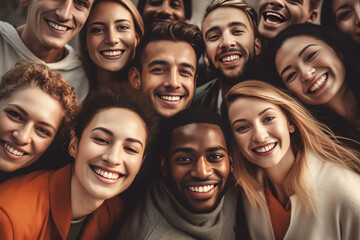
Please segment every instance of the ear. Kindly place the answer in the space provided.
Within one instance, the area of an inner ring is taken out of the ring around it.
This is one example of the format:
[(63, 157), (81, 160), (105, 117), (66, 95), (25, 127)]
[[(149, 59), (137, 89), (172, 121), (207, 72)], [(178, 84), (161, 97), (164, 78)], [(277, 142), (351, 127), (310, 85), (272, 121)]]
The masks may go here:
[(295, 125), (292, 123), (290, 122), (289, 121), (288, 126), (289, 133), (294, 133), (295, 131)]
[(140, 41), (140, 38), (138, 34), (136, 34), (135, 37), (135, 47), (134, 45), (135, 49), (138, 45)]
[(161, 156), (160, 171), (163, 176), (167, 176), (167, 169), (166, 160), (164, 156)]
[(259, 38), (255, 38), (254, 42), (255, 44), (255, 55), (258, 56), (260, 55), (262, 47), (261, 40)]
[(315, 19), (316, 21), (318, 14), (318, 10), (316, 9), (314, 9), (310, 11), (306, 20), (306, 22), (311, 23), (315, 22)]
[(25, 7), (29, 5), (31, 0), (20, 0), (20, 4)]
[(234, 168), (233, 167), (233, 159), (231, 154), (229, 154), (230, 168), (230, 172), (232, 172)]
[(74, 158), (75, 159), (77, 155), (78, 147), (78, 142), (79, 144), (78, 138), (74, 135), (76, 134), (72, 133), (72, 137), (68, 147), (68, 149), (70, 156)]
[(138, 91), (141, 87), (141, 80), (140, 73), (136, 67), (131, 67), (128, 74), (128, 77), (130, 85), (136, 89), (138, 89)]

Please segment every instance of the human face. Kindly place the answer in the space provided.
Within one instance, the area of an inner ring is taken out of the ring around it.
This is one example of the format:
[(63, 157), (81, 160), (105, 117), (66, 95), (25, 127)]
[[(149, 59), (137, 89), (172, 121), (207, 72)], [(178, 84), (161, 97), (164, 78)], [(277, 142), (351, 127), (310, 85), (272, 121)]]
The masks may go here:
[(172, 135), (168, 160), (163, 159), (163, 163), (167, 161), (168, 177), (171, 183), (171, 188), (190, 211), (197, 212), (209, 212), (216, 208), (223, 195), (225, 186), (230, 172), (230, 161), (224, 136), (221, 130), (217, 125), (205, 123), (194, 123), (175, 128)]
[(276, 37), (281, 31), (290, 26), (296, 24), (315, 21), (317, 16), (317, 9), (310, 10), (310, 0), (259, 0), (258, 4), (259, 22), (258, 28), (259, 32), (264, 38), (271, 39)]
[(141, 87), (143, 93), (150, 99), (158, 114), (163, 117), (167, 118), (188, 107), (191, 103), (195, 90), (196, 72), (197, 60), (195, 52), (191, 45), (185, 42), (176, 42), (164, 40), (150, 42), (146, 47), (142, 58)]
[(185, 11), (184, 4), (182, 0), (146, 0), (146, 3), (144, 8), (143, 15), (144, 23), (147, 25), (151, 26), (152, 23), (157, 22), (163, 22), (182, 21), (186, 21), (185, 16)]
[(334, 13), (339, 30), (343, 32), (353, 39), (356, 43), (360, 44), (360, 0), (334, 0), (332, 5), (332, 9)]
[(292, 126), (286, 116), (280, 107), (264, 100), (252, 97), (242, 97), (237, 99), (230, 105), (228, 113), (229, 119), (238, 148), (246, 160), (262, 168), (267, 169), (277, 166), (289, 165), (285, 163), (293, 162), (294, 158), (293, 152), (289, 142), (291, 142), (290, 133), (295, 131), (293, 124)]
[(110, 108), (97, 113), (83, 131), (80, 141), (74, 136), (69, 147), (69, 151), (71, 155), (75, 160), (75, 173), (72, 179), (72, 192), (85, 196), (89, 199), (106, 200), (124, 191), (132, 183), (140, 168), (143, 160), (144, 152), (146, 141), (146, 126), (142, 119), (134, 112), (130, 110), (122, 108)]
[(39, 158), (49, 146), (53, 140), (59, 128), (64, 115), (64, 112), (60, 104), (49, 95), (36, 86), (15, 91), (8, 97), (0, 100), (0, 142), (1, 146), (0, 151), (0, 171), (11, 172), (29, 165)]
[(76, 36), (83, 26), (87, 18), (92, 4), (95, 0), (20, 0), (24, 6), (28, 6), (28, 14), (26, 24), (23, 33), (21, 36), (22, 40), (28, 45), (35, 46), (40, 49), (61, 49), (75, 36)]
[(329, 104), (331, 100), (335, 99), (334, 97), (339, 95), (342, 91), (339, 91), (344, 87), (345, 77), (345, 68), (339, 55), (328, 45), (324, 42), (311, 36), (295, 36), (284, 41), (284, 42), (277, 52), (275, 60), (277, 71), (287, 88), (306, 104), (315, 105)]
[(108, 1), (97, 3), (97, 5), (93, 8), (88, 20), (87, 39), (87, 47), (91, 60), (100, 68), (112, 72), (121, 70), (134, 56), (135, 48), (138, 42), (138, 38), (136, 34), (132, 15), (124, 6), (116, 2)]
[(248, 18), (245, 12), (239, 9), (230, 7), (223, 7), (212, 11), (206, 18), (203, 23), (202, 28), (206, 49), (206, 56), (208, 60), (213, 66), (216, 69), (226, 78), (233, 79), (237, 79), (244, 73), (244, 69), (247, 63), (253, 61), (255, 56), (259, 54), (261, 48), (259, 39), (255, 38), (253, 27)]

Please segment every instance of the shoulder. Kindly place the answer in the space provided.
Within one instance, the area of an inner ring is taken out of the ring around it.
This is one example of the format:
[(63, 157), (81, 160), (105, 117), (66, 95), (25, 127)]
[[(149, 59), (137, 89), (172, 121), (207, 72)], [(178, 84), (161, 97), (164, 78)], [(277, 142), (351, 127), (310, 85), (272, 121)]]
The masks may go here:
[[(218, 85), (218, 80), (216, 79), (214, 79), (198, 87), (196, 91), (195, 95), (198, 95), (203, 94), (208, 92), (212, 89)], [(219, 89), (220, 88), (216, 89), (219, 90)]]

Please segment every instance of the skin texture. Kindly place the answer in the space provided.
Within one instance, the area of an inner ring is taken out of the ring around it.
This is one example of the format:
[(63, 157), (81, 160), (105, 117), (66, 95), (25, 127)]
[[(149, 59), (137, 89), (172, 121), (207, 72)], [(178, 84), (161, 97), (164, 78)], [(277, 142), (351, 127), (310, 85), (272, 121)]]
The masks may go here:
[(28, 7), (28, 14), (26, 24), (21, 26), (17, 29), (21, 38), (27, 47), (38, 57), (46, 62), (55, 62), (60, 60), (64, 53), (64, 46), (75, 36), (76, 36), (83, 26), (87, 18), (92, 4), (94, 0), (21, 0), (22, 5)]
[(225, 78), (236, 79), (244, 73), (245, 66), (250, 62), (254, 60), (255, 56), (259, 54), (261, 50), (261, 45), (259, 39), (255, 37), (253, 28), (245, 12), (237, 8), (223, 7), (215, 10), (210, 13), (203, 22), (202, 29), (206, 50), (206, 60)]
[(130, 12), (120, 4), (115, 2), (101, 2), (95, 6), (88, 20), (87, 39), (87, 49), (91, 59), (97, 66), (99, 71), (108, 71), (113, 72), (121, 70), (125, 66), (134, 58), (135, 50), (139, 40), (136, 34), (133, 18)]
[[(259, 18), (259, 23), (258, 28), (260, 35), (267, 39), (271, 39), (275, 37), (279, 33), (286, 28), (292, 25), (302, 23), (309, 22), (313, 22), (317, 19), (318, 11), (319, 10), (315, 9), (310, 10), (310, 0), (259, 0), (257, 6), (257, 10)], [(267, 17), (267, 12), (275, 14), (279, 16), (271, 16)]]
[(197, 63), (196, 54), (191, 45), (185, 42), (176, 42), (164, 40), (150, 42), (146, 47), (141, 60), (142, 64), (142, 69), (141, 73), (134, 67), (130, 69), (129, 76), (130, 83), (137, 89), (141, 89), (143, 93), (151, 102), (160, 116), (167, 118), (183, 110), (190, 105), (195, 91), (196, 71)]
[(149, 26), (151, 26), (151, 24), (155, 22), (172, 21), (179, 21), (188, 22), (188, 21), (185, 17), (185, 13), (184, 4), (182, 0), (147, 0), (144, 8), (143, 15), (144, 23)]
[(332, 9), (335, 16), (337, 25), (340, 31), (344, 32), (347, 35), (357, 43), (360, 44), (360, 0), (334, 0), (332, 5)]
[[(64, 113), (60, 104), (50, 96), (37, 87), (21, 89), (13, 93), (9, 97), (0, 100), (0, 141), (1, 145), (0, 154), (0, 171), (11, 172), (29, 165), (40, 157), (50, 145), (54, 138), (60, 126)], [(17, 152), (13, 152), (14, 148)]]
[[(80, 141), (74, 136), (71, 141), (69, 147), (69, 153), (75, 160), (75, 164), (71, 182), (71, 196), (73, 209), (79, 209), (77, 213), (73, 213), (74, 217), (78, 217), (84, 214), (79, 214), (83, 209), (86, 216), (86, 209), (96, 209), (105, 200), (115, 196), (125, 190), (131, 184), (138, 172), (143, 161), (145, 145), (146, 145), (146, 126), (142, 119), (134, 112), (123, 108), (111, 108), (98, 112), (86, 127), (83, 132)], [(115, 180), (103, 175), (99, 175), (100, 170), (111, 173)]]
[(341, 55), (337, 54), (331, 47), (324, 42), (311, 36), (295, 36), (284, 41), (276, 54), (275, 60), (277, 71), (288, 89), (292, 92), (301, 100), (305, 103), (313, 105), (330, 105), (335, 101), (341, 101), (341, 94), (345, 86), (345, 69), (341, 59)]
[[(209, 212), (215, 208), (223, 195), (225, 186), (230, 172), (230, 159), (228, 153), (224, 136), (220, 128), (216, 125), (205, 123), (194, 123), (175, 128), (172, 135), (168, 160), (162, 159), (162, 171), (163, 175), (167, 176), (167, 182), (172, 190), (178, 198), (190, 211), (197, 212)], [(202, 189), (203, 192), (198, 192)]]
[(246, 160), (264, 169), (276, 169), (279, 171), (284, 172), (285, 169), (289, 169), (294, 160), (294, 155), (290, 143), (291, 142), (290, 135), (295, 129), (293, 125), (288, 121), (287, 117), (278, 106), (261, 99), (250, 97), (242, 97), (237, 99), (230, 105), (228, 115), (229, 115), (229, 119), (238, 148)]

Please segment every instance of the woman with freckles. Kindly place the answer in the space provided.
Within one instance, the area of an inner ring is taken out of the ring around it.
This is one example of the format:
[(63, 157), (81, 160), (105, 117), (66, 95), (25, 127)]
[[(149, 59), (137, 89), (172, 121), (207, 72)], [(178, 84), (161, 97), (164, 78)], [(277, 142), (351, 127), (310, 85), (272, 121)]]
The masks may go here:
[(242, 195), (248, 227), (252, 239), (360, 239), (360, 232), (358, 228), (360, 221), (360, 164), (359, 153), (341, 145), (336, 138), (325, 125), (319, 124), (299, 102), (270, 84), (256, 80), (249, 80), (238, 84), (231, 88), (225, 97), (225, 108), (224, 116), (227, 116), (231, 126), (236, 146), (234, 150), (234, 175), (237, 182), (242, 188)]
[(128, 66), (135, 55), (135, 49), (144, 34), (144, 25), (141, 16), (133, 3), (129, 0), (95, 0), (87, 21), (80, 33), (80, 48), (81, 56), (84, 68), (90, 83), (90, 90), (110, 88), (119, 84), (122, 78), (127, 79)]
[(71, 124), (78, 110), (78, 106), (77, 97), (73, 88), (68, 82), (64, 80), (60, 74), (54, 70), (50, 70), (46, 65), (22, 61), (18, 63), (3, 76), (0, 85), (0, 182), (21, 173), (32, 171), (46, 165), (51, 165), (55, 164), (56, 160), (52, 158), (45, 161), (42, 157), (43, 153), (47, 150), (56, 137), (56, 143), (62, 145), (61, 141), (70, 130)]
[(360, 84), (358, 77), (360, 73), (360, 69), (356, 66), (353, 53), (348, 51), (343, 45), (343, 37), (328, 31), (319, 25), (307, 24), (303, 24), (290, 27), (279, 34), (275, 40), (272, 49), (271, 61), (275, 63), (274, 70), (280, 86), (284, 86), (294, 94), (300, 100), (309, 107), (318, 120), (329, 126), (336, 134), (360, 141), (360, 96), (359, 92)]
[(120, 95), (115, 92), (105, 91), (90, 95), (85, 101), (77, 118), (75, 130), (69, 145), (69, 152), (75, 161), (55, 171), (39, 171), (14, 178), (0, 184), (0, 239), (107, 239), (114, 224), (118, 224), (124, 208), (119, 194), (129, 187), (137, 174), (143, 162), (149, 141), (156, 123), (152, 109), (147, 107), (146, 103), (136, 98), (135, 93), (127, 92)]

